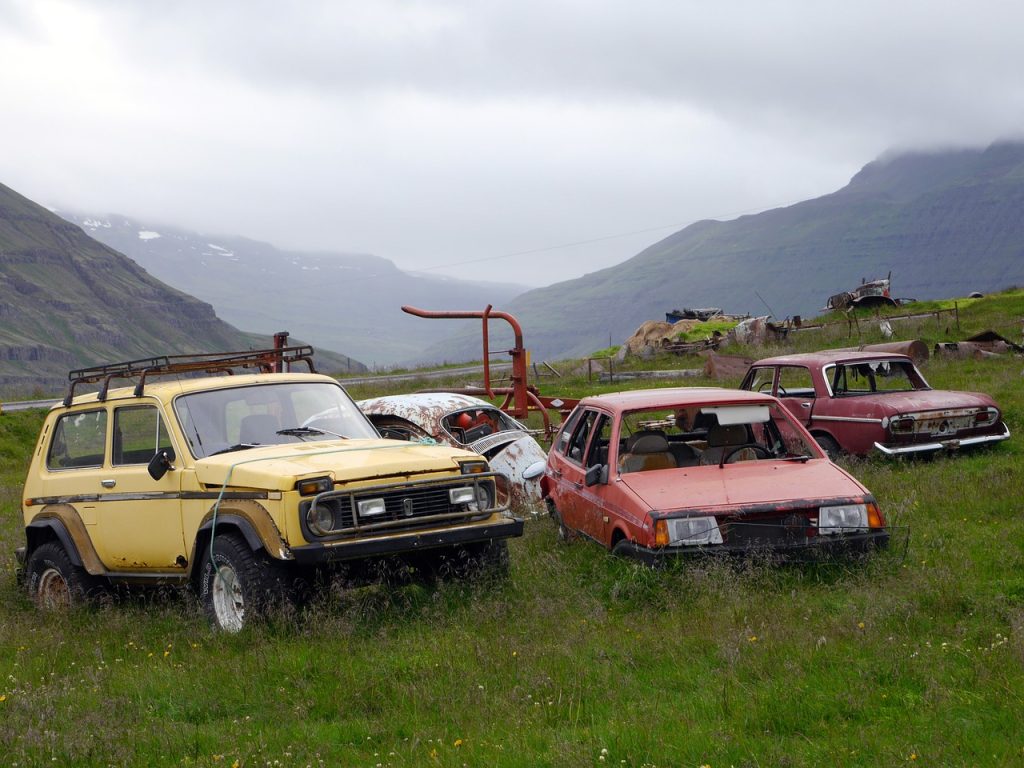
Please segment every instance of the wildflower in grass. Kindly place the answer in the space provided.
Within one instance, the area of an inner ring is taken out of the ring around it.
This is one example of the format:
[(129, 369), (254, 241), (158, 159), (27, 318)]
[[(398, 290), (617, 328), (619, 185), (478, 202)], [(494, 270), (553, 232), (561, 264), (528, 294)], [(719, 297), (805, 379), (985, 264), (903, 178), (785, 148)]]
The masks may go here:
[(454, 742), (454, 747), (458, 748), (462, 746), (463, 742), (463, 739), (459, 738), (457, 738)]
[(0, 694), (0, 703), (1, 703), (5, 702), (7, 698), (6, 694)]
[(908, 759), (911, 761), (916, 761), (918, 756), (917, 757), (916, 753), (911, 753)]
[(865, 623), (862, 621), (858, 623), (857, 628), (863, 630), (865, 627)]
[(748, 637), (748, 642), (752, 643), (756, 643), (758, 641), (758, 637), (755, 635), (753, 635)]

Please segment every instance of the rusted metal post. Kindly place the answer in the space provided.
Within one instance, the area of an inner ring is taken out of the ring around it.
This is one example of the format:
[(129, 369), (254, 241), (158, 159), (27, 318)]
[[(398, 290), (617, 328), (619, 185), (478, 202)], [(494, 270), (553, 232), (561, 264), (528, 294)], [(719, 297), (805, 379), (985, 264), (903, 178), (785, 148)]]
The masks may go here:
[(290, 334), (286, 331), (275, 332), (273, 337), (274, 349), (277, 354), (274, 357), (271, 367), (271, 371), (275, 373), (280, 373), (284, 372), (284, 365), (281, 352), (287, 345), (288, 339)]
[(492, 306), (488, 305), (484, 311), (429, 311), (403, 304), (402, 311), (412, 315), (430, 319), (481, 319), (483, 326), (485, 388), (489, 396), (494, 397), (490, 384), (489, 367), (488, 321), (491, 317), (507, 321), (514, 332), (514, 348), (508, 351), (512, 359), (511, 390), (512, 398), (509, 411), (516, 418), (525, 419), (528, 415), (530, 399), (528, 391), (526, 351), (524, 347), (522, 330), (516, 318), (508, 313), (499, 311), (492, 311)]

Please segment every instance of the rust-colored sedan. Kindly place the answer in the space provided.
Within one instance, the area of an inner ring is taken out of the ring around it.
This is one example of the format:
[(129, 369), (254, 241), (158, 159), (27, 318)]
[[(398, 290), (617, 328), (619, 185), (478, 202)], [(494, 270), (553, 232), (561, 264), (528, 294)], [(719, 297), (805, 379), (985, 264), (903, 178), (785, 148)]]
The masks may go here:
[(653, 562), (667, 556), (701, 552), (766, 552), (785, 555), (837, 550), (862, 551), (888, 543), (889, 533), (875, 498), (856, 479), (830, 461), (804, 427), (795, 420), (774, 396), (716, 388), (670, 388), (603, 395), (584, 399), (565, 422), (549, 454), (542, 489), (563, 539), (582, 533), (615, 552)]
[(995, 402), (986, 394), (931, 389), (909, 356), (879, 352), (835, 350), (766, 358), (751, 365), (740, 388), (775, 394), (833, 458), (842, 452), (863, 456), (873, 451), (888, 455), (927, 453), (995, 443), (1007, 439), (1010, 433)]

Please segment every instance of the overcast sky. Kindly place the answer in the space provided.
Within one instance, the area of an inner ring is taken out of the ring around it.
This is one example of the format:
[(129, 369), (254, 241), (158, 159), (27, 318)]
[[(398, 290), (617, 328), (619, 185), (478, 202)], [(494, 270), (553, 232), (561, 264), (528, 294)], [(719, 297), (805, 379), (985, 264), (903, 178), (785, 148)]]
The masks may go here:
[(259, 0), (175, 2), (0, 0), (0, 182), (46, 205), (126, 215), (216, 233), (244, 235), (290, 248), (374, 253), (406, 269), (542, 285), (621, 262), (651, 243), (701, 218), (727, 218), (824, 194), (842, 186), (863, 165), (889, 149), (985, 145), (998, 138), (1024, 136), (1024, 2), (753, 0), (604, 2), (597, 0), (279, 2)]

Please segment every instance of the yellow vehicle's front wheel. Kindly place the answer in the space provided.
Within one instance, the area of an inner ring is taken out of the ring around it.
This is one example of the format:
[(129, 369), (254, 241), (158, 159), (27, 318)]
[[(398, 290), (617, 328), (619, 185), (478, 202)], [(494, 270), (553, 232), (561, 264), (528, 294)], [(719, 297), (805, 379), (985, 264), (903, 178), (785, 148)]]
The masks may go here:
[(240, 535), (232, 532), (215, 536), (211, 553), (207, 553), (201, 576), (200, 596), (207, 616), (214, 629), (232, 633), (239, 631), (253, 620), (264, 615), (268, 607), (283, 600), (284, 593), (278, 567), (263, 551), (254, 552)]

